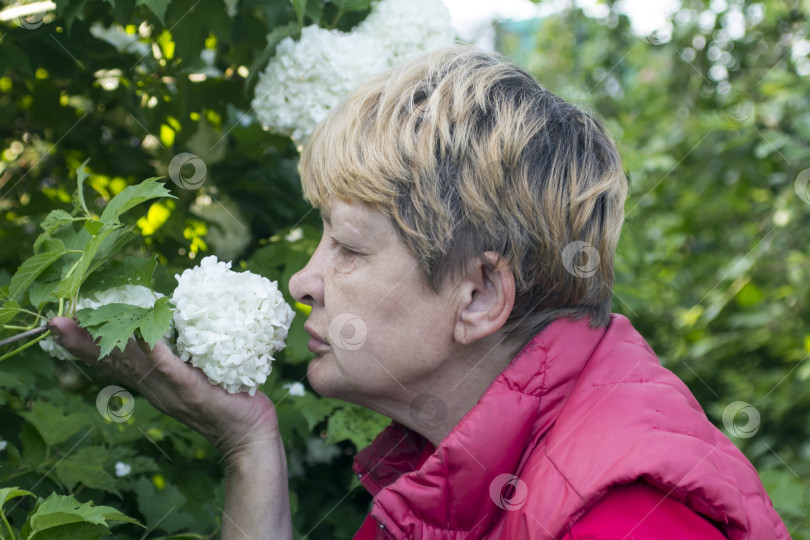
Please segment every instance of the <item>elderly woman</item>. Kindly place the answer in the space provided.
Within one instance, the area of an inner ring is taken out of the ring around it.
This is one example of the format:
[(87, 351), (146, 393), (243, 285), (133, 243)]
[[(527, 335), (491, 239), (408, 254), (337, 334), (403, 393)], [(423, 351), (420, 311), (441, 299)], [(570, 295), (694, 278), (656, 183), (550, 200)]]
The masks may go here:
[[(394, 420), (355, 460), (354, 471), (375, 502), (356, 538), (462, 539), (631, 538), (771, 539), (789, 537), (750, 463), (709, 421), (683, 382), (661, 366), (651, 348), (623, 316), (610, 313), (614, 254), (622, 224), (627, 186), (616, 147), (597, 120), (539, 86), (525, 71), (495, 56), (470, 47), (456, 46), (416, 59), (361, 86), (319, 126), (302, 152), (301, 175), (305, 197), (322, 212), (324, 234), (309, 263), (290, 280), (290, 294), (313, 309), (306, 325), (314, 358), (308, 366), (308, 381), (318, 393), (369, 407)], [(225, 455), (227, 492), (223, 528), (225, 538), (291, 538), (285, 455), (273, 406), (265, 395), (229, 395), (159, 343), (153, 350), (132, 339), (122, 355), (102, 362), (103, 369), (141, 392), (157, 407), (205, 435)], [(66, 318), (51, 322), (63, 345), (89, 359), (98, 351), (87, 334)]]

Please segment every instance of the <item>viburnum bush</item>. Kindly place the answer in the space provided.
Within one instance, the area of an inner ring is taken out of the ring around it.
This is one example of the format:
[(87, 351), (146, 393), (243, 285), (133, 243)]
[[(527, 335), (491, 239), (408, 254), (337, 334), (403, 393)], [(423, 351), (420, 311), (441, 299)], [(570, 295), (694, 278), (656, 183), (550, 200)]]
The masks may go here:
[[(6, 537), (212, 538), (219, 534), (224, 493), (221, 457), (204, 438), (153, 408), (148, 402), (60, 348), (47, 335), (46, 321), (55, 315), (74, 316), (98, 338), (103, 355), (121, 346), (134, 334), (151, 343), (162, 338), (174, 346), (178, 355), (204, 370), (211, 381), (233, 391), (264, 392), (274, 401), (286, 450), (295, 537), (351, 538), (367, 512), (370, 499), (351, 473), (351, 458), (391, 420), (363, 408), (318, 396), (306, 384), (307, 336), (303, 329), (309, 307), (291, 302), (287, 282), (316, 249), (321, 221), (302, 199), (297, 171), (298, 141), (289, 137), (295, 130), (267, 119), (283, 117), (285, 110), (271, 111), (275, 103), (298, 116), (312, 104), (299, 101), (311, 95), (290, 83), (283, 101), (261, 100), (268, 87), (256, 88), (261, 75), (273, 69), (278, 43), (312, 76), (311, 93), (332, 100), (312, 109), (322, 116), (340, 97), (333, 89), (360, 82), (367, 74), (326, 69), (323, 47), (299, 47), (305, 27), (348, 40), (375, 11), (377, 23), (362, 33), (382, 35), (364, 57), (376, 56), (386, 68), (395, 56), (421, 53), (426, 30), (449, 38), (449, 18), (439, 0), (428, 11), (438, 15), (428, 28), (413, 28), (415, 10), (400, 0), (372, 5), (369, 0), (296, 0), (289, 2), (174, 0), (111, 4), (102, 0), (65, 0), (53, 9), (0, 22), (0, 247), (0, 341), (30, 333), (0, 348), (0, 534)], [(231, 276), (233, 283), (208, 286), (199, 271)], [(212, 333), (234, 337), (232, 349), (211, 348)], [(266, 296), (255, 305), (233, 293), (247, 287)], [(206, 301), (217, 304), (205, 326), (196, 310)], [(303, 139), (320, 116), (301, 124)]]
[[(212, 254), (174, 276), (177, 285), (168, 295), (154, 289), (154, 273), (160, 266), (154, 253), (132, 256), (131, 244), (144, 243), (144, 237), (136, 232), (138, 210), (174, 198), (162, 181), (152, 178), (125, 188), (96, 209), (86, 201), (89, 175), (86, 162), (78, 168), (71, 209), (53, 209), (42, 220), (30, 254), (0, 289), (0, 321), (6, 330), (18, 332), (4, 340), (4, 349), (0, 382), (11, 385), (0, 396), (22, 421), (18, 437), (9, 436), (4, 424), (2, 447), (8, 457), (4, 482), (38, 476), (28, 490), (23, 481), (0, 489), (0, 516), (9, 537), (46, 537), (96, 538), (109, 533), (112, 525), (142, 529), (159, 522), (158, 508), (170, 503), (195, 508), (174, 514), (163, 531), (195, 530), (195, 518), (205, 508), (222, 507), (222, 478), (211, 448), (195, 433), (156, 412), (149, 404), (111, 383), (96, 393), (94, 407), (82, 406), (81, 397), (70, 393), (84, 383), (76, 377), (83, 375), (93, 384), (97, 379), (77, 359), (50, 338), (46, 322), (54, 316), (72, 316), (98, 340), (100, 358), (122, 348), (134, 334), (153, 346), (159, 340), (165, 340), (180, 358), (203, 370), (211, 384), (220, 385), (230, 393), (247, 392), (253, 396), (261, 385), (276, 403), (286, 441), (290, 441), (291, 478), (301, 477), (345, 454), (333, 443), (348, 439), (357, 447), (365, 445), (386, 422), (385, 418), (348, 404), (317, 397), (298, 380), (284, 382), (274, 373), (272, 363), (283, 348), (295, 315), (275, 282), (252, 271), (281, 266), (286, 258), (304, 259), (311, 251), (316, 232), (298, 228), (260, 248), (236, 271)], [(195, 463), (189, 467), (203, 476), (191, 481), (191, 494), (167, 486), (160, 462), (167, 466), (175, 461), (157, 441), (167, 439), (176, 452)], [(107, 495), (86, 501), (76, 495), (83, 491), (122, 497), (124, 491), (134, 492), (138, 518), (93, 501), (107, 502)], [(46, 373), (56, 376), (57, 386), (41, 392), (27, 385)], [(45, 352), (62, 365), (52, 365), (35, 351)], [(300, 328), (295, 333), (301, 352), (304, 335)], [(145, 441), (166, 459), (159, 459), (152, 450), (143, 451)], [(50, 495), (34, 489), (39, 485), (52, 486)], [(24, 509), (15, 529), (7, 517), (21, 514)], [(60, 489), (72, 490), (74, 494), (62, 495)], [(320, 438), (312, 430), (323, 427)], [(215, 533), (219, 524), (208, 525)]]

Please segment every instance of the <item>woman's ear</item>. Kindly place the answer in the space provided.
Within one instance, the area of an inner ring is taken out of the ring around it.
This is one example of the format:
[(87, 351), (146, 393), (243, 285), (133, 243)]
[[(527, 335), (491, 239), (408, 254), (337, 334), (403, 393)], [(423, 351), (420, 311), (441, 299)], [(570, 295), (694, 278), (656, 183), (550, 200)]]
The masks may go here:
[(503, 327), (513, 308), (516, 295), (514, 275), (506, 261), (496, 252), (488, 251), (483, 254), (482, 258), (476, 257), (469, 264), (466, 273), (457, 288), (461, 295), (454, 331), (454, 338), (458, 343), (469, 344), (492, 334)]

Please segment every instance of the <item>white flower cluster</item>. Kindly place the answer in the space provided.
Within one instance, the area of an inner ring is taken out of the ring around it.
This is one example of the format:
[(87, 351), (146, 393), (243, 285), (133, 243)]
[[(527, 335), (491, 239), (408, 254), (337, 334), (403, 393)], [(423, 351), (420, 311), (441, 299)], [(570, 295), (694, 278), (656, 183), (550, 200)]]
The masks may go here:
[(250, 272), (235, 272), (230, 270), (231, 263), (219, 262), (214, 255), (203, 259), (198, 267), (186, 270), (177, 277), (178, 283), (170, 302), (175, 307), (174, 322), (178, 335), (176, 346), (181, 359), (201, 369), (212, 384), (219, 384), (230, 393), (247, 392), (252, 396), (270, 373), (274, 353), (284, 348), (286, 336), (295, 314), (284, 299), (275, 282)]
[(115, 473), (116, 477), (123, 477), (129, 475), (132, 469), (131, 465), (125, 463), (120, 461), (119, 461), (114, 464), (115, 469)]
[[(113, 303), (122, 303), (145, 308), (152, 307), (157, 299), (165, 295), (153, 291), (147, 287), (138, 285), (124, 285), (106, 290), (92, 293), (85, 297), (79, 297), (76, 304), (76, 310), (87, 308), (94, 308)], [(52, 356), (61, 360), (77, 360), (77, 358), (61, 346), (55, 343), (50, 336), (38, 342), (40, 347)], [(170, 340), (173, 334), (172, 328), (164, 335), (164, 339)], [(56, 312), (48, 312), (47, 315), (49, 319), (55, 316)]]
[(278, 44), (274, 57), (260, 76), (252, 105), (261, 123), (270, 130), (291, 136), (297, 141), (304, 141), (329, 111), (343, 100), (353, 88), (372, 75), (390, 68), (404, 60), (452, 43), (453, 39), (450, 14), (441, 0), (381, 0), (373, 8), (368, 17), (349, 34), (342, 34), (312, 25), (303, 29), (300, 40), (296, 42), (287, 37)]

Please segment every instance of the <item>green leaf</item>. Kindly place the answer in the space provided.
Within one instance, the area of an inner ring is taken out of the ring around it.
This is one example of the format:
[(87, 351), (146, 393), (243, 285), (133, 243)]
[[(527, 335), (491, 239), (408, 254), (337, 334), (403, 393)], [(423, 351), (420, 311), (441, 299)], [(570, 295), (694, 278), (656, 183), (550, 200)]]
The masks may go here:
[(168, 330), (170, 326), (172, 318), (172, 310), (169, 304), (169, 297), (162, 297), (156, 301), (152, 309), (147, 312), (143, 319), (143, 323), (139, 326), (139, 330), (143, 339), (152, 347), (159, 341)]
[(13, 318), (19, 312), (21, 308), (18, 302), (14, 301), (6, 301), (0, 308), (0, 325), (4, 324)]
[(43, 233), (36, 239), (34, 246), (34, 253), (37, 254), (50, 251), (56, 251), (62, 249), (68, 249), (62, 240), (52, 237), (47, 233)]
[(39, 501), (21, 531), (21, 537), (28, 539), (98, 539), (100, 535), (109, 533), (109, 521), (125, 522), (143, 526), (138, 521), (125, 515), (113, 508), (105, 506), (93, 506), (92, 502), (82, 503), (78, 501), (71, 495), (58, 495), (53, 493), (47, 499)]
[(297, 410), (306, 420), (309, 430), (312, 431), (318, 423), (328, 416), (337, 408), (345, 406), (345, 402), (333, 399), (315, 396), (311, 392), (307, 392), (304, 396), (293, 398), (293, 402)]
[(171, 33), (175, 44), (175, 59), (179, 58), (184, 62), (192, 62), (199, 58), (200, 51), (202, 50), (209, 35), (213, 34), (220, 43), (227, 42), (233, 30), (231, 18), (227, 14), (223, 0), (172, 0), (167, 13), (167, 21), (174, 22)]
[(29, 303), (39, 309), (46, 304), (52, 302), (56, 302), (57, 298), (53, 294), (54, 290), (59, 286), (59, 281), (44, 282), (46, 283), (35, 282), (29, 289)]
[(120, 493), (116, 487), (114, 478), (109, 475), (103, 468), (103, 464), (109, 460), (109, 450), (99, 446), (89, 446), (80, 449), (59, 462), (55, 468), (56, 475), (59, 480), (68, 490), (72, 491), (79, 482), (89, 488), (103, 490), (120, 496)]
[(18, 269), (11, 280), (10, 287), (10, 295), (11, 299), (18, 299), (22, 294), (36, 279), (40, 274), (63, 255), (67, 251), (63, 248), (35, 255), (26, 260)]
[(170, 0), (137, 0), (135, 5), (146, 5), (153, 14), (160, 20), (161, 24), (165, 24), (165, 14), (168, 7), (170, 3)]
[(139, 285), (151, 287), (153, 273), (157, 265), (157, 257), (153, 255), (149, 257), (137, 257), (127, 256), (120, 262), (116, 260), (99, 272), (94, 272), (85, 282), (82, 289), (85, 294), (90, 290), (103, 290), (124, 285)]
[(116, 229), (107, 236), (100, 244), (93, 260), (86, 273), (86, 278), (93, 274), (94, 272), (113, 258), (124, 246), (135, 238), (135, 234), (131, 234), (133, 230), (133, 226), (125, 226)]
[(306, 12), (306, 8), (307, 0), (291, 0), (291, 2), (297, 17), (299, 27), (303, 27), (304, 21), (304, 17)]
[(332, 3), (336, 5), (340, 11), (348, 12), (355, 11), (361, 11), (369, 8), (372, 0), (333, 0)]
[(384, 428), (391, 423), (391, 419), (374, 411), (355, 405), (351, 405), (337, 411), (330, 418), (328, 424), (328, 436), (326, 440), (326, 444), (337, 442), (349, 439), (355, 446), (359, 450), (369, 445)]
[(145, 201), (157, 198), (166, 197), (176, 198), (166, 189), (163, 183), (158, 182), (159, 178), (150, 178), (138, 184), (129, 186), (112, 198), (106, 206), (100, 218), (101, 223), (111, 226), (118, 225), (120, 216), (135, 206)]
[(156, 302), (154, 308), (143, 308), (126, 304), (116, 303), (108, 304), (95, 309), (81, 309), (76, 314), (81, 325), (89, 330), (94, 338), (99, 339), (100, 354), (99, 358), (106, 356), (116, 347), (123, 350), (128, 340), (132, 337), (136, 330), (140, 330), (141, 335), (152, 347), (168, 329), (171, 321), (171, 310), (168, 305), (168, 297), (163, 297)]
[(35, 495), (28, 491), (20, 489), (16, 487), (8, 487), (4, 488), (0, 488), (0, 512), (7, 501), (23, 496), (31, 496), (35, 497)]
[(61, 409), (43, 401), (35, 401), (32, 406), (32, 410), (18, 413), (23, 418), (35, 427), (37, 431), (48, 446), (52, 446), (66, 440), (80, 431), (87, 425), (88, 418), (86, 414), (80, 413), (66, 413)]
[(51, 234), (63, 226), (81, 219), (83, 218), (74, 218), (72, 215), (65, 211), (60, 209), (56, 209), (51, 211), (43, 220), (40, 224), (41, 227), (46, 233)]
[(195, 518), (180, 509), (187, 504), (187, 499), (175, 485), (167, 484), (162, 490), (157, 490), (152, 482), (146, 478), (141, 477), (133, 485), (137, 499), (138, 509), (145, 518), (146, 523), (151, 527), (155, 527), (159, 524), (161, 530), (172, 533), (185, 529), (192, 528), (196, 525)]
[(85, 229), (89, 233), (94, 236), (97, 234), (104, 224), (102, 222), (98, 221), (91, 220), (87, 220), (84, 225)]
[(88, 157), (77, 169), (77, 187), (74, 201), (78, 201), (78, 206), (82, 209), (86, 216), (90, 216), (91, 215), (88, 209), (84, 198), (83, 187), (84, 180), (90, 176), (86, 169), (86, 165), (89, 161)]
[(114, 232), (114, 229), (108, 228), (103, 228), (96, 236), (92, 237), (84, 249), (81, 257), (73, 269), (72, 273), (63, 280), (60, 285), (53, 294), (60, 298), (70, 299), (76, 295), (81, 285), (89, 273), (88, 270), (97, 252), (107, 236)]
[(20, 441), (22, 453), (22, 460), (31, 470), (37, 470), (45, 460), (48, 449), (48, 447), (35, 427), (30, 423), (24, 423), (20, 429)]

